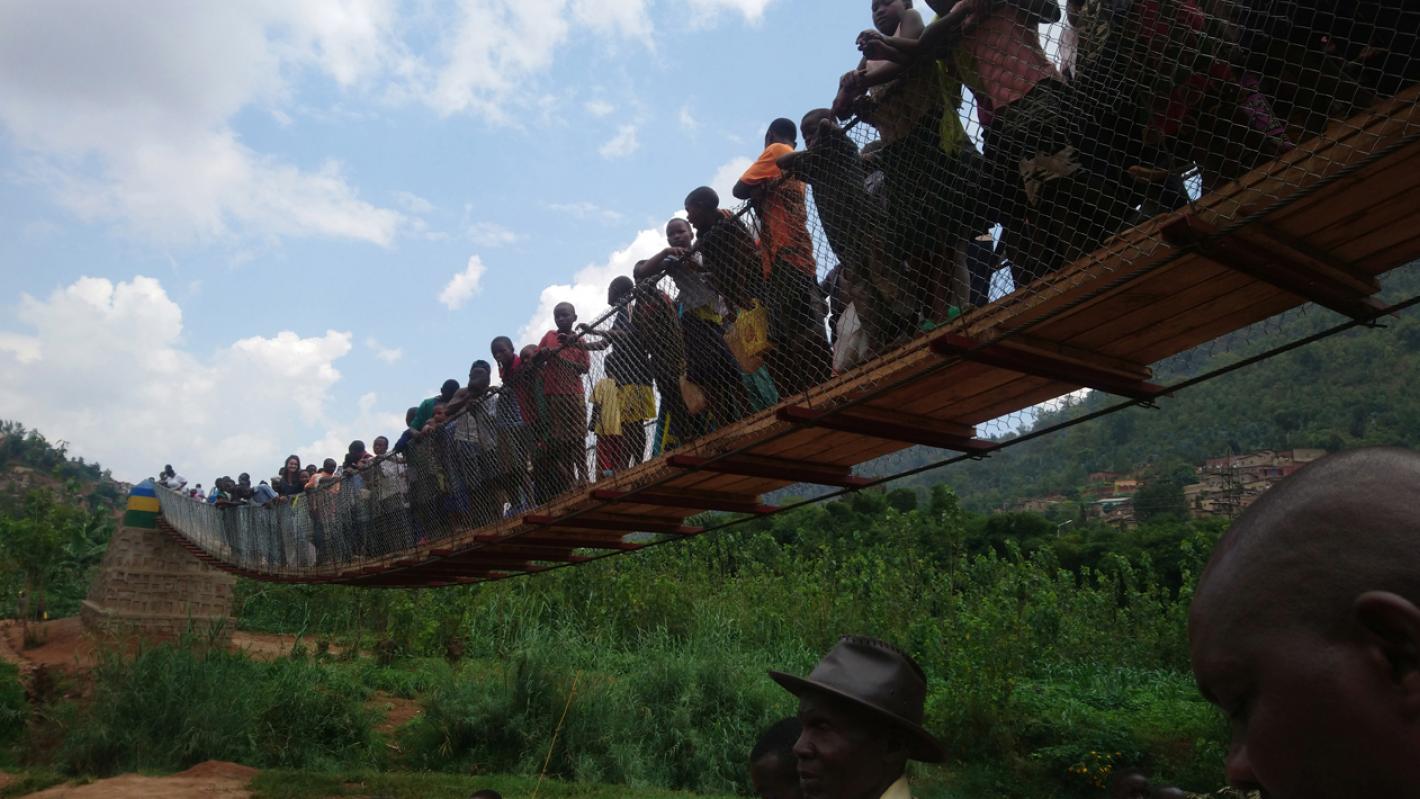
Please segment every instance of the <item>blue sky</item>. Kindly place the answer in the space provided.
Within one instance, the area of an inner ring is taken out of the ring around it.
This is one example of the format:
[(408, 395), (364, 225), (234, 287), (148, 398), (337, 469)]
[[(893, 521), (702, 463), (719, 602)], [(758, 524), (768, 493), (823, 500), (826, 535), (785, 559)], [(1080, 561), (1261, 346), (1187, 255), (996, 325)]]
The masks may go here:
[(828, 104), (840, 74), (856, 65), (855, 35), (870, 24), (869, 3), (814, 0), (312, 0), (308, 2), (148, 0), (140, 4), (50, 0), (0, 5), (0, 360), (0, 417), (18, 419), (132, 480), (171, 462), (195, 482), (245, 470), (268, 476), (290, 450), (306, 458), (336, 456), (350, 438), (399, 433), (403, 409), (487, 354), (488, 339), (503, 332), (522, 339), (549, 326), (551, 303), (575, 298), (588, 318), (599, 310), (606, 281), (662, 245), (658, 229), (689, 189), (706, 182), (724, 188), (759, 148), (767, 121)]

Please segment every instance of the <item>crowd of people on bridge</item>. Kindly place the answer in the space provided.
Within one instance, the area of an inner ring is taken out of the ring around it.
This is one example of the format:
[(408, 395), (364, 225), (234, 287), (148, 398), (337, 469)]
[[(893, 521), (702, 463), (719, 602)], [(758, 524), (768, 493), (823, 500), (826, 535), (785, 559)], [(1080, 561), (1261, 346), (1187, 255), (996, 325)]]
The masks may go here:
[(1066, 0), (1063, 12), (1056, 0), (926, 0), (932, 22), (909, 0), (867, 0), (872, 26), (856, 36), (859, 64), (841, 77), (831, 104), (768, 124), (763, 150), (732, 188), (746, 212), (733, 213), (715, 190), (701, 186), (684, 196), (684, 214), (665, 223), (666, 247), (606, 287), (610, 311), (584, 325), (570, 302), (555, 306), (551, 328), (535, 343), (494, 337), (487, 356), (410, 409), (399, 436), (352, 442), (344, 457), (305, 465), (293, 455), (269, 481), (224, 477), (190, 492), (220, 506), (282, 504), (308, 492), (357, 494), (367, 501), (338, 512), (310, 502), (314, 525), (331, 530), (356, 518), (404, 531), (384, 544), (343, 545), (346, 554), (374, 554), (434, 537), (450, 518), (475, 527), (540, 505), (572, 488), (612, 475), (811, 388), (991, 298), (997, 270), (1008, 270), (1015, 288), (1052, 274), (1132, 223), (1188, 203), (1192, 193), (1229, 181), (1377, 98), (1396, 93), (1420, 78), (1416, 44), (1420, 13), (1401, 4), (1358, 0), (1323, 7), (1298, 0)]

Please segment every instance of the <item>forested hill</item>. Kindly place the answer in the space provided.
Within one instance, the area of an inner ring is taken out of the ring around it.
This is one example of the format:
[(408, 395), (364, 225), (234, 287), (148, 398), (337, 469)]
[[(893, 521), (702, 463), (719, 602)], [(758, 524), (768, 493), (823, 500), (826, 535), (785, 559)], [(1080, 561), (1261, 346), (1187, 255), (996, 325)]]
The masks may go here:
[[(1077, 490), (1094, 471), (1147, 472), (1177, 475), (1207, 458), (1262, 449), (1321, 448), (1329, 451), (1375, 444), (1420, 446), (1420, 394), (1415, 387), (1420, 371), (1420, 309), (1382, 321), (1382, 329), (1355, 329), (1230, 373), (1160, 400), (1158, 409), (1131, 408), (1002, 450), (984, 461), (960, 463), (901, 481), (903, 486), (951, 485), (968, 508), (985, 511), (1015, 500)], [(1337, 324), (1338, 316), (1312, 309), (1236, 333), (1159, 365), (1156, 376), (1162, 384), (1210, 371)], [(1118, 398), (1092, 392), (1082, 401), (1061, 410), (1042, 413), (1034, 425), (1042, 428), (1118, 402)], [(1385, 280), (1387, 302), (1420, 294), (1420, 268), (1413, 264)], [(873, 472), (902, 471), (941, 458), (942, 452), (915, 448), (885, 459)]]
[(65, 442), (51, 442), (37, 430), (28, 429), (18, 421), (0, 420), (0, 511), (11, 510), (32, 490), (47, 490), (56, 493), (64, 500), (90, 510), (112, 510), (118, 508), (126, 492), (126, 486), (113, 480), (109, 472), (96, 463), (88, 463), (82, 458), (70, 458)]

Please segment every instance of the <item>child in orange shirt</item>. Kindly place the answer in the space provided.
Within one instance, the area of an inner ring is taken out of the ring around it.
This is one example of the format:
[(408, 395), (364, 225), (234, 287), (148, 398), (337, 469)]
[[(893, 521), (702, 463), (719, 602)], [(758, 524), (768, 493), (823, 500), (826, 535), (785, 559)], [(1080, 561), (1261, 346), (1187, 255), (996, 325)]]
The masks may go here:
[(825, 335), (823, 305), (818, 289), (812, 240), (808, 231), (804, 183), (784, 176), (777, 160), (794, 151), (797, 144), (797, 126), (790, 119), (774, 119), (765, 134), (765, 149), (735, 185), (734, 196), (752, 202), (761, 222), (761, 248), (773, 346), (768, 357), (768, 368), (780, 395), (798, 394), (828, 379), (831, 373), (831, 355)]

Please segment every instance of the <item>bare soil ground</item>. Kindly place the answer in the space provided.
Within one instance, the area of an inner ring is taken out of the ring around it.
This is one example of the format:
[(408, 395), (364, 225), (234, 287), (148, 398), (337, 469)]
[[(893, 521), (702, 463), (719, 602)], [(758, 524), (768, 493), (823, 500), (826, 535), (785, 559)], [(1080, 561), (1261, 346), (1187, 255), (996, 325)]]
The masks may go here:
[(95, 665), (96, 657), (92, 641), (85, 635), (80, 620), (76, 617), (31, 624), (32, 634), (42, 642), (39, 646), (29, 649), (24, 648), (24, 627), (18, 622), (10, 619), (0, 623), (0, 658), (19, 666), (24, 673), (38, 666), (43, 666), (75, 671), (87, 670)]
[(222, 799), (249, 799), (248, 783), (259, 771), (239, 764), (217, 761), (208, 761), (178, 774), (162, 777), (125, 775), (81, 785), (66, 784), (28, 795), (32, 799), (208, 799), (214, 797)]
[[(130, 774), (83, 784), (65, 784), (27, 795), (35, 799), (247, 799), (252, 795), (246, 786), (257, 773), (256, 769), (233, 763), (208, 761), (176, 775), (158, 777)], [(27, 685), (38, 671), (56, 670), (77, 678), (81, 696), (88, 674), (99, 662), (95, 642), (84, 630), (78, 617), (31, 624), (32, 636), (42, 643), (25, 649), (23, 626), (13, 620), (0, 620), (0, 659), (18, 666)], [(297, 641), (295, 636), (236, 631), (230, 647), (258, 660), (273, 660), (288, 655)], [(418, 702), (379, 692), (370, 699), (370, 706), (385, 715), (377, 731), (390, 734), (420, 714), (422, 709)], [(13, 776), (0, 772), (0, 790), (15, 780)]]
[(422, 706), (415, 700), (398, 697), (382, 692), (375, 692), (369, 703), (370, 708), (383, 713), (384, 720), (375, 726), (376, 731), (384, 735), (389, 736), (416, 717), (422, 712)]
[[(42, 642), (38, 647), (25, 649), (22, 624), (13, 620), (0, 621), (0, 659), (18, 665), (24, 673), (38, 666), (57, 668), (73, 673), (87, 671), (97, 664), (97, 656), (94, 641), (85, 633), (79, 618), (73, 617), (31, 624), (32, 634)], [(231, 649), (242, 651), (254, 659), (271, 660), (288, 655), (297, 641), (295, 636), (236, 631), (232, 637)], [(332, 648), (333, 653), (338, 654), (338, 648)]]

